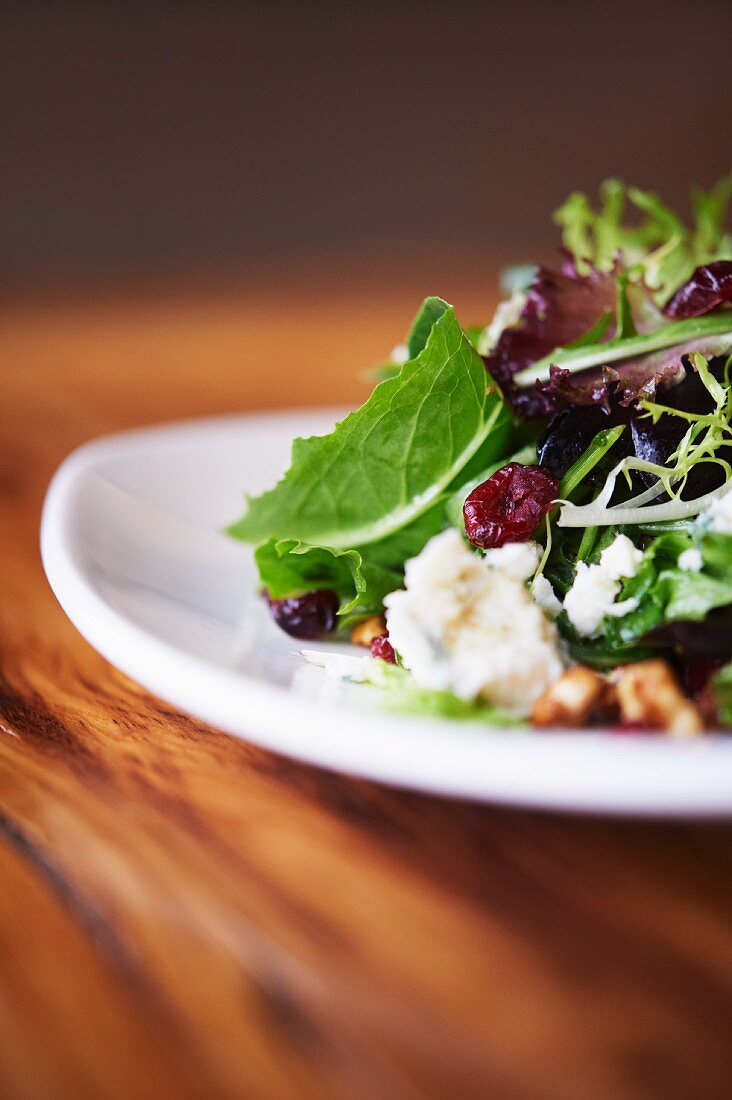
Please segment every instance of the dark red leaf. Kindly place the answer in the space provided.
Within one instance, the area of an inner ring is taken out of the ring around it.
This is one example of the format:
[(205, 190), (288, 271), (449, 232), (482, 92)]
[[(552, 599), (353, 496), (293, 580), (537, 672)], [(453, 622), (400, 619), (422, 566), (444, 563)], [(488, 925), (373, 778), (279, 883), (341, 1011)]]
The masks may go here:
[[(592, 271), (588, 276), (579, 276), (571, 264), (565, 263), (562, 273), (541, 266), (530, 290), (517, 325), (504, 330), (496, 346), (486, 359), (486, 367), (502, 388), (518, 412), (525, 416), (547, 416), (558, 406), (552, 395), (536, 388), (519, 391), (511, 385), (514, 375), (557, 348), (571, 343), (589, 331), (605, 313), (613, 310), (615, 305), (615, 274)], [(610, 327), (606, 337), (613, 335)]]
[(709, 336), (683, 345), (658, 351), (613, 364), (576, 373), (552, 366), (550, 381), (536, 386), (540, 394), (556, 407), (598, 405), (608, 410), (611, 399), (627, 407), (642, 398), (652, 399), (658, 390), (666, 390), (685, 378), (685, 361), (696, 352), (708, 358), (725, 354), (729, 347), (729, 336)]
[(680, 319), (701, 316), (728, 302), (732, 302), (732, 260), (721, 260), (697, 267), (688, 282), (678, 289), (664, 308), (664, 312), (669, 318)]

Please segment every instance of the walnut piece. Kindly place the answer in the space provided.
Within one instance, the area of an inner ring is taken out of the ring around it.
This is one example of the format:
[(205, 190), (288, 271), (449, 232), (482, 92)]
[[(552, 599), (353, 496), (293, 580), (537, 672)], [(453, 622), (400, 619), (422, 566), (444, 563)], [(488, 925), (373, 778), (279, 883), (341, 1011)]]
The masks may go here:
[(568, 670), (535, 701), (532, 713), (533, 724), (540, 727), (562, 726), (575, 728), (584, 725), (592, 712), (606, 701), (608, 690), (608, 684), (595, 670), (578, 664)]
[(670, 666), (662, 659), (651, 659), (617, 669), (613, 678), (621, 718), (624, 723), (635, 723), (668, 733), (671, 737), (686, 738), (702, 734), (704, 727), (703, 718), (698, 708), (686, 698)]
[(368, 648), (374, 638), (378, 637), (387, 633), (387, 625), (384, 616), (380, 615), (374, 615), (367, 618), (358, 624), (351, 630), (350, 639), (353, 644)]

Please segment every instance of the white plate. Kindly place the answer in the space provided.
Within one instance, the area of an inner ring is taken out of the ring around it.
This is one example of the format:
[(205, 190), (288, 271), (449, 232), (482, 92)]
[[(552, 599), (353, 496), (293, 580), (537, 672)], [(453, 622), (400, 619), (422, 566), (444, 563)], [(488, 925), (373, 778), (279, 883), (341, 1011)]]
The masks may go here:
[(397, 785), (453, 796), (538, 807), (656, 815), (715, 816), (732, 814), (732, 738), (712, 737), (689, 743), (607, 733), (521, 733), (391, 715), (373, 707), (374, 689), (343, 686), (302, 663), (296, 642), (275, 628), (257, 592), (251, 550), (222, 535), (221, 528), (242, 512), (242, 494), (267, 488), (286, 467), (292, 437), (328, 431), (335, 412), (299, 412), (182, 423), (115, 436), (81, 447), (57, 471), (46, 498), (42, 527), (42, 554), (47, 576), (63, 608), (84, 637), (115, 666), (171, 703), (232, 734), (312, 763)]

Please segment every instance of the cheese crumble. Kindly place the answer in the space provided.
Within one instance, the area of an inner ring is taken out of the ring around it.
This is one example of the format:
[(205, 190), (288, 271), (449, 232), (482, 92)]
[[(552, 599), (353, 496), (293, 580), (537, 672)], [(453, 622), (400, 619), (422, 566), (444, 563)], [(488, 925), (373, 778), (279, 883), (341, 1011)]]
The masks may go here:
[(703, 567), (703, 560), (701, 552), (695, 548), (690, 548), (680, 553), (677, 563), (679, 569), (692, 572), (700, 572)]
[(615, 603), (621, 588), (621, 578), (631, 578), (636, 575), (643, 559), (643, 554), (626, 535), (619, 534), (602, 553), (598, 564), (577, 563), (575, 579), (564, 600), (564, 609), (578, 633), (586, 637), (598, 637), (601, 633), (602, 621), (605, 616), (621, 617), (637, 608), (639, 602), (634, 598)]
[(732, 483), (725, 494), (711, 504), (705, 511), (700, 518), (708, 529), (719, 534), (732, 535)]
[(536, 698), (561, 676), (564, 669), (556, 628), (546, 617), (524, 582), (538, 562), (537, 552), (524, 543), (521, 551), (504, 547), (481, 558), (469, 549), (457, 530), (449, 529), (432, 539), (418, 556), (405, 564), (405, 589), (393, 592), (384, 599), (390, 641), (419, 686), (428, 689), (450, 691), (464, 699), (481, 698), (521, 716), (528, 715)]

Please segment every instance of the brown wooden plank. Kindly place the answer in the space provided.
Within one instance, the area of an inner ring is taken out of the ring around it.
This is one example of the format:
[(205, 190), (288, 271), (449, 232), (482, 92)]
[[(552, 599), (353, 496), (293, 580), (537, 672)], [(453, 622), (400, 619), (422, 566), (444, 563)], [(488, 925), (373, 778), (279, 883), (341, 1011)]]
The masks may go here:
[[(52, 468), (74, 445), (102, 431), (168, 417), (286, 404), (348, 401), (360, 392), (353, 372), (399, 339), (410, 296), (365, 286), (358, 295), (323, 285), (305, 300), (287, 290), (93, 303), (21, 304), (5, 311), (4, 421), (0, 434), (0, 493), (5, 523), (0, 548), (0, 807), (4, 837), (0, 851), (0, 1094), (12, 1096), (141, 1096), (368, 1097), (625, 1098), (727, 1096), (732, 1082), (732, 830), (728, 825), (616, 822), (490, 809), (392, 791), (296, 764), (216, 733), (156, 700), (111, 668), (78, 637), (44, 584), (37, 552), (38, 509)], [(482, 313), (481, 297), (468, 287), (458, 299), (465, 317)]]

